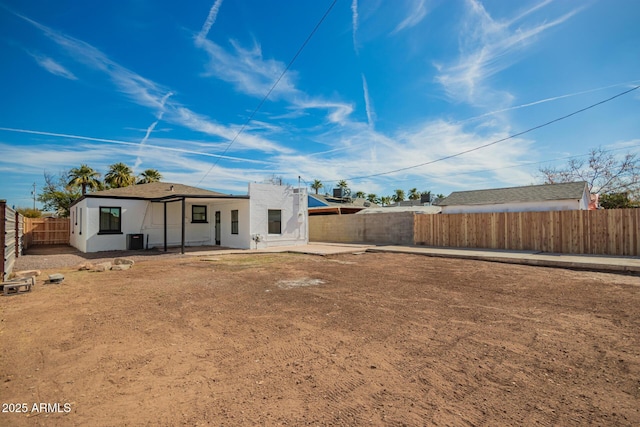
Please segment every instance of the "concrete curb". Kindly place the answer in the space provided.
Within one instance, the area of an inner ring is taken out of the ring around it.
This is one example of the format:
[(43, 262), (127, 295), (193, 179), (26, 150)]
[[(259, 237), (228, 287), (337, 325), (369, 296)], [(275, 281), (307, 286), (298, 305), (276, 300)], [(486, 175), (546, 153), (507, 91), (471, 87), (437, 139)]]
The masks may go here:
[[(481, 253), (465, 253), (466, 249), (458, 250), (448, 249), (440, 250), (428, 248), (402, 247), (378, 247), (366, 249), (368, 252), (381, 253), (402, 253), (434, 257), (462, 259), (496, 262), (514, 264), (595, 271), (632, 274), (640, 274), (640, 259), (615, 257), (607, 257), (589, 258), (583, 255), (543, 254), (532, 252), (497, 253), (489, 252)], [(551, 258), (564, 257), (572, 259), (559, 260)], [(584, 256), (585, 259), (576, 260)]]

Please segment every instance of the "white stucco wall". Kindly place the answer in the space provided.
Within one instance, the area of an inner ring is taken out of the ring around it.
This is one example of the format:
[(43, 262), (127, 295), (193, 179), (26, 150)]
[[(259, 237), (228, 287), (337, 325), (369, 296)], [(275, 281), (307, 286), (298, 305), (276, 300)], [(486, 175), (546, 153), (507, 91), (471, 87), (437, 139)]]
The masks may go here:
[[(308, 202), (306, 189), (268, 184), (251, 183), (249, 186), (251, 221), (250, 233), (252, 240), (255, 236), (259, 236), (259, 241), (251, 240), (252, 248), (258, 249), (277, 246), (303, 245), (308, 243)], [(281, 210), (281, 234), (268, 234), (268, 212), (270, 210)]]
[[(85, 252), (96, 252), (110, 250), (127, 250), (127, 234), (136, 234), (141, 233), (142, 226), (148, 204), (150, 204), (146, 201), (119, 199), (108, 199), (88, 198), (80, 202), (85, 204), (86, 209), (83, 209), (83, 236), (86, 243)], [(121, 234), (99, 234), (100, 207), (121, 207)]]
[(467, 213), (507, 212), (522, 212), (545, 211), (578, 210), (588, 208), (588, 200), (584, 197), (580, 200), (560, 200), (536, 202), (528, 202), (481, 205), (460, 205), (442, 206), (442, 214)]
[[(268, 184), (249, 184), (250, 199), (187, 199), (185, 205), (185, 245), (192, 246), (215, 245), (215, 212), (220, 211), (220, 245), (225, 247), (245, 249), (275, 246), (299, 245), (308, 243), (308, 214), (306, 189), (295, 189), (289, 186), (280, 186)], [(70, 244), (83, 252), (95, 252), (111, 250), (127, 250), (127, 234), (144, 234), (143, 248), (164, 247), (164, 203), (154, 203), (144, 200), (94, 198), (88, 197), (72, 207), (72, 218)], [(181, 245), (182, 229), (182, 202), (167, 202), (167, 246), (177, 246)], [(121, 207), (121, 234), (99, 234), (100, 207)], [(281, 210), (282, 230), (281, 234), (268, 234), (268, 211), (271, 209)], [(207, 223), (191, 223), (192, 205), (207, 205)], [(231, 214), (232, 210), (238, 210), (238, 234), (231, 234)], [(252, 238), (256, 235), (260, 237), (258, 243)]]
[(71, 208), (70, 223), (70, 244), (82, 252), (86, 252), (86, 239), (84, 238), (86, 235), (86, 222), (85, 218), (87, 209), (86, 208), (86, 200), (82, 200)]

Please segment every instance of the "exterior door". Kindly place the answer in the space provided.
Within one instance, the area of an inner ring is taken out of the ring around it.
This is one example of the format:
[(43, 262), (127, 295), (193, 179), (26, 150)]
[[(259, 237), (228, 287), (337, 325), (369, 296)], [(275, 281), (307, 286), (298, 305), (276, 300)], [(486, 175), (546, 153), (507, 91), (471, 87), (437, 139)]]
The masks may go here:
[(221, 231), (220, 227), (221, 221), (221, 212), (216, 210), (215, 215), (215, 244), (220, 246), (221, 242)]

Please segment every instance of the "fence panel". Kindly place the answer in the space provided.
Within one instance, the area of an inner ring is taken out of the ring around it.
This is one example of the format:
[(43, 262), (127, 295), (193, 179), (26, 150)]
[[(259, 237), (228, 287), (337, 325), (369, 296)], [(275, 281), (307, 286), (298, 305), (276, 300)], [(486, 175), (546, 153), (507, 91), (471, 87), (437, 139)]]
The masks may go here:
[(0, 199), (0, 278), (2, 281), (7, 280), (14, 267), (15, 261), (22, 253), (21, 231), (20, 226), (22, 223), (23, 217), (12, 209), (6, 205), (6, 201)]
[(612, 210), (578, 211), (517, 212), (458, 214), (415, 215), (414, 238), (415, 244), (439, 247), (457, 247), (539, 251), (546, 252), (632, 256), (640, 256), (640, 209), (614, 209)]
[(70, 222), (69, 218), (25, 218), (24, 223), (25, 242), (27, 246), (39, 245), (69, 244)]

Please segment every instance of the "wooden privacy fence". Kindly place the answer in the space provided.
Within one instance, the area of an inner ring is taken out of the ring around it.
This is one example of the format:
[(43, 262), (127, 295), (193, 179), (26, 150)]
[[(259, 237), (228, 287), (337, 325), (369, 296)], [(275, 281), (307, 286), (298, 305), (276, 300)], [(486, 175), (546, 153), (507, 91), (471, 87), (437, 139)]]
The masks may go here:
[(458, 214), (414, 215), (414, 244), (440, 247), (484, 248), (514, 250), (524, 250), (562, 253), (640, 256), (640, 209), (615, 209), (611, 210), (581, 211), (515, 212)]
[(0, 200), (0, 281), (7, 280), (12, 271), (16, 259), (21, 256), (23, 247), (23, 233), (22, 229), (23, 223), (23, 216), (7, 206), (5, 200)]
[(24, 221), (25, 248), (35, 245), (69, 244), (70, 222), (69, 218), (25, 218)]

